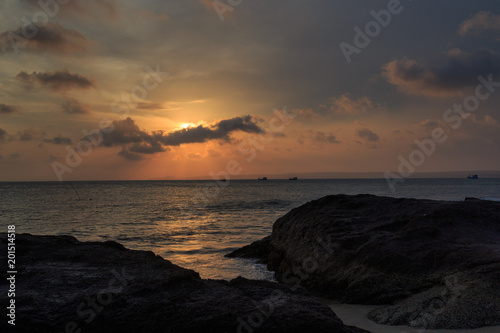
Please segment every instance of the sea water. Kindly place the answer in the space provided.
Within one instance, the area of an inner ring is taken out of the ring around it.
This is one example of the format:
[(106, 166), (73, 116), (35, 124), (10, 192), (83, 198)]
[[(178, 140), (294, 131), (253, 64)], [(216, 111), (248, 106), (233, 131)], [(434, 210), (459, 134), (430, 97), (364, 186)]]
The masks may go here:
[(42, 182), (0, 183), (0, 231), (6, 233), (8, 224), (15, 224), (17, 233), (29, 233), (39, 235), (71, 235), (82, 241), (101, 241), (114, 240), (129, 248), (152, 251), (176, 264), (199, 272), (202, 278), (227, 279), (243, 276), (248, 278), (273, 280), (273, 274), (251, 259), (224, 258), (225, 254), (270, 234), (275, 220), (293, 208), (312, 200), (331, 194), (357, 194), (366, 193), (385, 196), (447, 200), (464, 200), (467, 196), (500, 201), (500, 179), (409, 179), (399, 185), (394, 194), (383, 179), (296, 180), (270, 180), (266, 181), (250, 180), (233, 180), (224, 182), (206, 181), (131, 181), (109, 182)]

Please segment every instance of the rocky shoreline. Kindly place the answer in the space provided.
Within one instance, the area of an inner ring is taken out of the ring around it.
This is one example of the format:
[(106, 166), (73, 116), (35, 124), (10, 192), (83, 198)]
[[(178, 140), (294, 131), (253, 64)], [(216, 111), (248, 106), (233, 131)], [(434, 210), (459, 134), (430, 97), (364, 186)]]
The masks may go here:
[[(72, 333), (91, 332), (254, 332), (317, 332), (361, 333), (367, 331), (353, 327), (345, 326), (329, 307), (310, 295), (305, 289), (264, 281), (248, 280), (240, 277), (231, 281), (201, 279), (196, 272), (179, 267), (151, 252), (130, 250), (115, 242), (80, 242), (69, 236), (37, 236), (17, 233), (15, 241), (18, 265), (15, 284), (15, 328), (2, 319), (0, 326), (1, 332), (58, 332)], [(0, 290), (4, 304), (9, 286), (6, 262), (2, 261), (0, 268), (2, 276)], [(7, 253), (7, 234), (1, 234), (0, 252)]]
[(369, 318), (377, 323), (389, 325), (407, 325), (415, 328), (434, 329), (467, 329), (500, 325), (500, 203), (475, 199), (454, 202), (380, 197), (369, 195), (332, 195), (310, 202), (294, 209), (276, 221), (271, 235), (231, 253), (228, 257), (253, 257), (264, 263), (274, 272), (278, 281), (285, 284), (303, 287), (320, 296), (351, 304), (378, 304), (384, 305), (368, 314)]
[[(15, 245), (18, 264), (15, 284), (16, 318), (15, 332), (207, 332), (368, 332), (355, 327), (344, 325), (331, 309), (311, 294), (347, 303), (381, 305), (368, 314), (368, 318), (380, 324), (401, 325), (427, 329), (468, 329), (500, 325), (500, 203), (473, 199), (457, 202), (389, 198), (369, 195), (333, 195), (310, 202), (294, 209), (276, 221), (271, 235), (233, 252), (228, 257), (257, 258), (276, 274), (277, 283), (239, 278), (230, 281), (201, 279), (198, 273), (175, 265), (151, 252), (130, 250), (115, 242), (80, 242), (71, 236), (38, 236), (16, 233)], [(9, 287), (7, 262), (1, 262), (0, 292), (4, 301)], [(7, 253), (7, 234), (0, 234), (0, 252)], [(13, 331), (6, 319), (0, 323), (0, 332)]]

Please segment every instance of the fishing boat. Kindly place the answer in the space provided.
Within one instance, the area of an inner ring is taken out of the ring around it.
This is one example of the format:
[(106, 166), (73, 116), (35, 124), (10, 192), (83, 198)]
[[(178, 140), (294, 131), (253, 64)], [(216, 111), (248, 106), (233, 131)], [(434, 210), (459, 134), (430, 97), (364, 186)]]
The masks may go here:
[(258, 180), (266, 181), (269, 179), (266, 177), (261, 177), (263, 178), (259, 177)]
[(479, 179), (478, 175), (476, 174), (471, 176), (469, 173), (469, 176), (466, 178), (471, 179)]

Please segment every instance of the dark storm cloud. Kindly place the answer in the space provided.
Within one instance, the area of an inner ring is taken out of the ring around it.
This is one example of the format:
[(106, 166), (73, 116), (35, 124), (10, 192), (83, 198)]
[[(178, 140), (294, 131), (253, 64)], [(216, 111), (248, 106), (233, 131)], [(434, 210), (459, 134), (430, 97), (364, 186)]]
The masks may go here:
[(480, 75), (487, 75), (492, 74), (495, 76), (500, 74), (500, 57), (498, 53), (491, 51), (479, 51), (471, 54), (460, 54), (448, 57), (444, 65), (437, 66), (422, 64), (406, 58), (399, 60), (394, 60), (384, 65), (384, 75), (387, 80), (408, 94), (443, 97), (460, 93), (462, 88), (464, 88), (477, 85), (477, 77)]
[(116, 121), (113, 122), (114, 129), (109, 133), (103, 135), (103, 140), (102, 144), (108, 147), (125, 144), (134, 143), (140, 143), (150, 141), (152, 140), (151, 135), (145, 131), (141, 130), (130, 117), (124, 120)]
[(44, 26), (38, 27), (29, 35), (23, 34), (23, 29), (20, 27), (14, 30), (9, 30), (5, 31), (0, 34), (0, 49), (4, 52), (11, 52), (20, 49), (36, 52), (47, 52), (59, 54), (88, 53), (89, 41), (78, 31), (66, 28), (58, 24), (49, 23)]
[(242, 117), (236, 117), (231, 119), (223, 120), (209, 127), (201, 126), (187, 128), (166, 134), (162, 134), (159, 139), (164, 145), (171, 146), (177, 146), (186, 143), (201, 143), (210, 140), (218, 139), (229, 140), (229, 136), (232, 132), (239, 131), (250, 133), (263, 133), (263, 131), (253, 120), (251, 116), (247, 115)]
[(0, 114), (4, 114), (18, 112), (18, 108), (14, 106), (3, 104), (0, 103)]
[(201, 125), (167, 133), (160, 131), (154, 131), (150, 133), (140, 129), (138, 125), (130, 118), (123, 120), (113, 122), (114, 130), (109, 133), (103, 133), (103, 138), (102, 145), (108, 147), (120, 145), (125, 146), (119, 154), (123, 157), (130, 160), (138, 160), (134, 153), (143, 154), (153, 154), (168, 151), (168, 146), (178, 146), (182, 144), (197, 143), (202, 143), (211, 140), (221, 139), (224, 140), (230, 140), (230, 134), (237, 131), (249, 133), (263, 133), (263, 130), (256, 124), (251, 116), (243, 116), (220, 121), (210, 126), (205, 126)]
[(378, 142), (380, 139), (378, 135), (372, 131), (366, 128), (363, 129), (358, 131), (357, 133), (358, 137), (359, 137), (366, 140), (370, 142)]
[(82, 114), (89, 113), (89, 111), (88, 107), (82, 104), (75, 99), (68, 98), (61, 106), (62, 109), (64, 113), (73, 114)]
[[(201, 125), (167, 133), (160, 131), (156, 131), (149, 133), (140, 129), (131, 118), (113, 122), (115, 129), (110, 133), (104, 135), (103, 145), (108, 146), (133, 143), (148, 143), (153, 144), (160, 143), (166, 146), (178, 146), (182, 144), (193, 143), (202, 143), (211, 140), (218, 139), (229, 140), (229, 136), (232, 132), (239, 131), (250, 133), (263, 133), (263, 131), (253, 120), (251, 116), (243, 116), (221, 121), (208, 127)], [(141, 150), (138, 145), (135, 150)]]
[(30, 88), (36, 85), (55, 91), (64, 91), (72, 89), (89, 89), (94, 87), (94, 83), (89, 79), (81, 75), (75, 73), (71, 73), (66, 69), (53, 72), (33, 72), (29, 74), (23, 71), (18, 74), (16, 78), (23, 83), (24, 86)]
[(41, 140), (46, 143), (50, 143), (60, 145), (68, 145), (72, 143), (72, 141), (71, 139), (67, 137), (63, 137), (63, 136), (59, 134), (59, 135), (51, 139), (47, 139)]

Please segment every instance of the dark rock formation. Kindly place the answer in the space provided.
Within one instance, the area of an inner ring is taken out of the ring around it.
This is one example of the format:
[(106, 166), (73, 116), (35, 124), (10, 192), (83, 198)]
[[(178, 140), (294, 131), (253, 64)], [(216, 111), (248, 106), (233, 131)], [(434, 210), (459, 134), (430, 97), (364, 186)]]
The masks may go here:
[[(275, 271), (277, 280), (289, 284), (300, 285), (322, 296), (348, 303), (377, 304), (391, 304), (369, 313), (369, 318), (381, 324), (398, 325), (408, 325), (419, 328), (456, 329), (500, 325), (500, 202), (473, 200), (454, 202), (378, 197), (371, 195), (334, 195), (310, 202), (289, 212), (275, 222), (265, 258), (269, 269)], [(246, 248), (245, 253), (251, 253), (251, 249)], [(262, 243), (257, 251), (261, 253)]]
[[(15, 277), (15, 298), (16, 312), (15, 329), (8, 324), (4, 314), (0, 326), (0, 332), (75, 332), (135, 332), (360, 332), (367, 332), (359, 329), (345, 326), (327, 306), (308, 295), (306, 290), (264, 281), (255, 281), (239, 278), (230, 281), (202, 280), (196, 272), (179, 267), (151, 252), (126, 250), (121, 244), (113, 242), (78, 242), (75, 238), (67, 236), (35, 236), (20, 233), (15, 237), (17, 273)], [(1, 264), (0, 296), (4, 305), (10, 285), (7, 280), (5, 259)], [(1, 234), (0, 253), (7, 253), (6, 234)]]
[(271, 237), (269, 236), (262, 239), (263, 240), (258, 240), (248, 245), (234, 251), (226, 255), (226, 257), (254, 258), (259, 259), (258, 263), (267, 263), (267, 258), (269, 251), (269, 246)]

